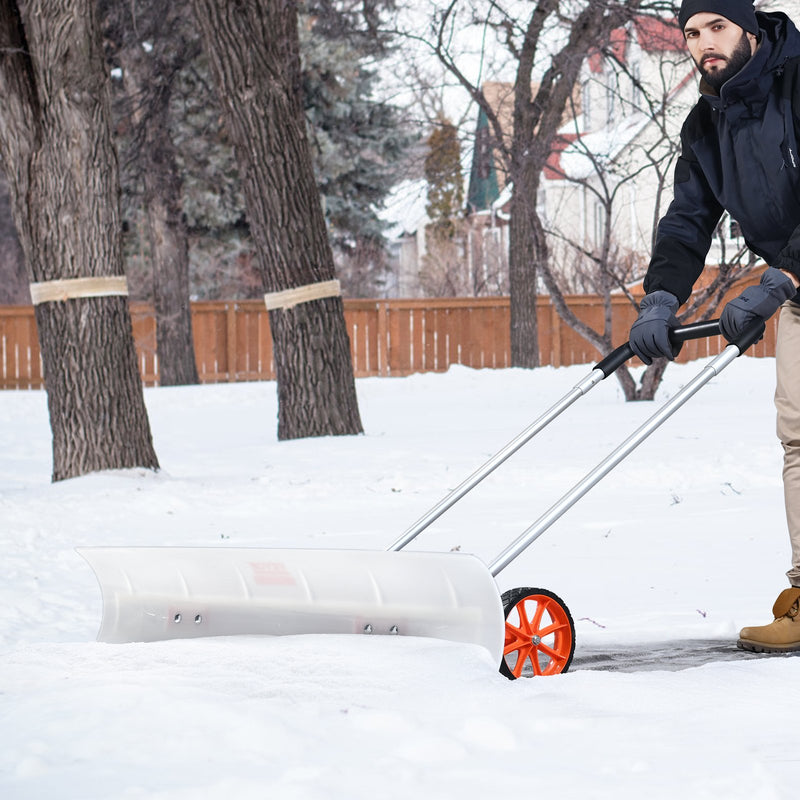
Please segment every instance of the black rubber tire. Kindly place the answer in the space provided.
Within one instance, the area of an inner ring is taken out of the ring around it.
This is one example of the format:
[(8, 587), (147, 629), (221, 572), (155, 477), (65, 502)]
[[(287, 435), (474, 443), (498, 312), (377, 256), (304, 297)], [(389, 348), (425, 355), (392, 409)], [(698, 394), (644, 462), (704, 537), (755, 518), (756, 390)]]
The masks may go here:
[[(516, 617), (520, 614), (519, 605), (524, 612), (528, 605), (525, 601), (536, 602), (537, 611), (540, 605), (545, 605), (542, 615), (547, 614), (548, 620), (544, 630), (558, 625), (557, 631), (547, 634), (546, 639), (552, 638), (553, 642), (543, 642), (544, 648), (540, 651), (538, 642), (531, 642), (531, 652), (524, 655), (522, 668), (529, 660), (531, 677), (536, 674), (532, 659), (535, 654), (540, 674), (549, 675), (566, 673), (572, 661), (575, 647), (575, 632), (574, 623), (569, 609), (560, 597), (548, 590), (529, 587), (512, 589), (503, 593), (501, 597), (506, 621), (506, 647), (513, 643), (513, 639), (519, 637), (519, 623), (513, 620), (509, 623), (509, 617), (517, 608)], [(519, 648), (503, 654), (500, 666), (500, 672), (511, 680), (525, 676), (516, 663), (520, 657)], [(506, 655), (517, 654), (513, 664), (509, 664)]]

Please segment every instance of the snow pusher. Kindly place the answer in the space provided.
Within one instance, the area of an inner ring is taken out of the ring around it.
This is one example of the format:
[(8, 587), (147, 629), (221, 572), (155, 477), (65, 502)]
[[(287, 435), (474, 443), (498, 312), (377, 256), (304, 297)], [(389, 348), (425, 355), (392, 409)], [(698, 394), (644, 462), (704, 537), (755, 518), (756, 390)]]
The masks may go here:
[[(472, 554), (406, 551), (409, 543), (571, 405), (634, 355), (628, 342), (601, 360), (575, 387), (408, 528), (386, 551), (359, 550), (191, 547), (85, 547), (78, 551), (92, 566), (102, 591), (103, 609), (98, 641), (114, 643), (225, 635), (276, 635), (334, 633), (420, 636), (483, 645), (507, 677), (557, 674), (568, 670), (575, 648), (574, 624), (566, 604), (553, 592), (537, 588), (517, 588), (500, 595), (494, 578), (691, 397), (763, 335), (764, 324), (759, 322), (705, 365), (700, 372), (494, 559), (488, 566)], [(670, 335), (678, 349), (686, 341), (720, 334), (717, 319), (676, 327)]]

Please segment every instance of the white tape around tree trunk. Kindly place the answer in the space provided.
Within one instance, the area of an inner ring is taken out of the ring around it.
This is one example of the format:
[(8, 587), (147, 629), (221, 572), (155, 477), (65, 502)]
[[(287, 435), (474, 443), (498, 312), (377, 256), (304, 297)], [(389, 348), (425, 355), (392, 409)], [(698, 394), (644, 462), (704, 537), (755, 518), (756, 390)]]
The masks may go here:
[(264, 299), (267, 310), (284, 309), (291, 308), (299, 304), (329, 297), (337, 297), (341, 295), (340, 282), (335, 279), (329, 281), (321, 282), (276, 292), (265, 294)]
[(30, 284), (30, 292), (33, 305), (37, 305), (47, 302), (61, 302), (71, 299), (110, 296), (128, 296), (127, 280), (125, 276), (97, 276), (86, 278), (64, 279), (42, 282), (35, 282)]

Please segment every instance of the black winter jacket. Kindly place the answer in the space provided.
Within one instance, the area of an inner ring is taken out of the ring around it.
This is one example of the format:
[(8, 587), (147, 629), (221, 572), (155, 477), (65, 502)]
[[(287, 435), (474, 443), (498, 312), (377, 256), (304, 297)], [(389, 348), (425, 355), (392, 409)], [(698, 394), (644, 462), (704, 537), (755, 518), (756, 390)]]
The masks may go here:
[(701, 97), (686, 119), (681, 132), (681, 152), (674, 175), (674, 199), (659, 224), (651, 262), (643, 285), (646, 292), (664, 289), (685, 302), (702, 270), (717, 225), (724, 209), (738, 222), (748, 247), (770, 265), (800, 276), (800, 53), (800, 32), (784, 13), (756, 13), (760, 25), (759, 48), (751, 60), (722, 86), (718, 96), (701, 80)]

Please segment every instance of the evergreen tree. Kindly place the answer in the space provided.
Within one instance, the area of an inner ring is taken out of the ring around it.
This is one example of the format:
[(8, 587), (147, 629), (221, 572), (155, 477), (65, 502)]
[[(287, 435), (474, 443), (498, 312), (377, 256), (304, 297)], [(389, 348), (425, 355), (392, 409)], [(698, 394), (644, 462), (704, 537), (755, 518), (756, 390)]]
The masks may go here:
[(454, 217), (458, 217), (462, 211), (464, 202), (463, 181), (461, 171), (461, 151), (456, 128), (448, 119), (441, 117), (428, 139), (428, 153), (425, 159), (424, 172), (428, 187), (428, 203), (426, 209), (436, 235), (452, 238), (455, 232)]
[(366, 25), (359, 26), (357, 18), (346, 3), (316, 3), (309, 0), (300, 27), (304, 101), (318, 185), (323, 196), (332, 244), (338, 248), (349, 247), (354, 240), (374, 241), (381, 237), (383, 225), (376, 214), (397, 178), (396, 165), (411, 140), (403, 125), (398, 109), (373, 97), (378, 73), (365, 65), (385, 54), (386, 43)]

